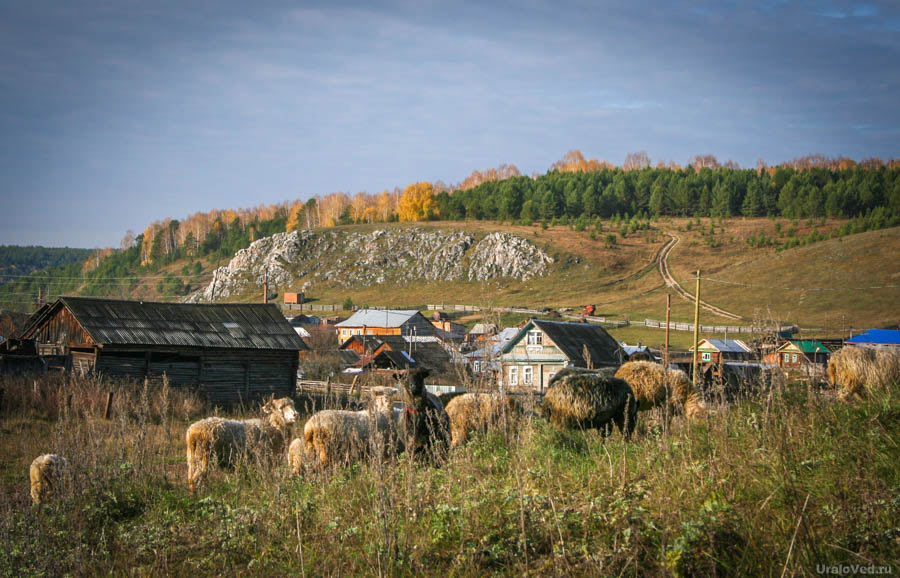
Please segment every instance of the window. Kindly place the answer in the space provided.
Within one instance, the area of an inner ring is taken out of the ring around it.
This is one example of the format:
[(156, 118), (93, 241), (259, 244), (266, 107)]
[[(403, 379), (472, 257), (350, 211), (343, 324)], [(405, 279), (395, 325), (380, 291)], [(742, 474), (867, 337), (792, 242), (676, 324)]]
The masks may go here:
[(792, 354), (792, 362), (796, 363), (798, 360), (798, 354)]
[(479, 360), (477, 360), (473, 362), (473, 371), (476, 373), (480, 373), (482, 370), (482, 362)]
[(704, 361), (711, 361), (712, 359), (712, 354), (709, 352), (702, 352), (701, 355), (701, 360)]
[(508, 377), (509, 375), (508, 385), (513, 386), (518, 385), (518, 367), (514, 366), (509, 367)]
[(787, 363), (788, 362), (790, 362), (790, 354), (788, 353), (784, 353), (783, 356), (783, 361)]
[(522, 378), (523, 385), (531, 385), (533, 381), (533, 368), (534, 367), (530, 366), (523, 367)]
[(530, 331), (527, 335), (527, 345), (531, 346), (532, 345), (542, 345), (542, 335), (543, 335), (541, 331)]

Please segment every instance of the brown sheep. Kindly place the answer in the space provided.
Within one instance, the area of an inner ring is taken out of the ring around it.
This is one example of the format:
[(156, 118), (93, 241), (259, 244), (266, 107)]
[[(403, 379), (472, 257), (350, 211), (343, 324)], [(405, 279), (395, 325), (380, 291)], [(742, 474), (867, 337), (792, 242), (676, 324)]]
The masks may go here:
[(842, 388), (843, 397), (863, 396), (867, 389), (877, 389), (884, 388), (900, 383), (900, 351), (892, 348), (876, 348), (847, 346), (832, 354), (828, 364), (829, 381), (833, 386)]
[(622, 379), (632, 388), (638, 404), (639, 411), (646, 411), (655, 407), (664, 405), (667, 399), (671, 409), (683, 408), (685, 415), (690, 419), (695, 419), (701, 417), (705, 414), (706, 406), (700, 395), (694, 390), (691, 382), (686, 373), (680, 370), (666, 369), (661, 365), (650, 361), (632, 361), (624, 364), (616, 371), (615, 377)]
[(234, 466), (234, 459), (248, 450), (259, 447), (275, 455), (280, 454), (289, 435), (290, 426), (295, 422), (298, 416), (291, 398), (282, 398), (269, 401), (260, 409), (266, 415), (266, 419), (230, 420), (217, 417), (212, 417), (193, 423), (188, 429), (186, 435), (188, 474), (188, 484), (192, 491), (201, 482), (208, 472), (210, 460), (214, 459), (221, 468)]
[(466, 393), (453, 398), (446, 406), (446, 412), (450, 420), (451, 447), (456, 447), (466, 442), (470, 434), (479, 431), (486, 431), (493, 425), (507, 425), (517, 416), (521, 413), (521, 408), (508, 396), (500, 394), (480, 393)]
[(557, 429), (574, 428), (597, 428), (607, 435), (614, 423), (625, 438), (629, 438), (635, 427), (637, 415), (637, 405), (633, 391), (625, 381), (611, 376), (609, 370), (591, 370), (569, 366), (557, 373), (551, 380), (542, 404), (543, 413)]
[(39, 505), (57, 494), (64, 475), (70, 471), (70, 465), (66, 459), (55, 454), (44, 454), (34, 459), (29, 468), (30, 489), (33, 505)]

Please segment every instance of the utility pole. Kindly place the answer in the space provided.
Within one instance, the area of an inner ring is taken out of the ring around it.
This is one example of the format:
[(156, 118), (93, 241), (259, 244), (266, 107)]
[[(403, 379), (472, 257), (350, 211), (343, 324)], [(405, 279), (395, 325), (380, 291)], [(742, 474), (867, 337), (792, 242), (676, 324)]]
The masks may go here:
[(264, 274), (264, 290), (263, 303), (267, 304), (268, 302), (269, 287), (268, 286), (268, 268), (266, 266)]
[(37, 304), (38, 308), (39, 308), (43, 306), (43, 295), (42, 288), (40, 285), (38, 288), (38, 293)]
[(696, 392), (698, 379), (698, 359), (699, 353), (698, 349), (699, 335), (699, 314), (700, 292), (700, 277), (701, 271), (697, 269), (696, 278), (695, 307), (694, 318), (694, 327), (693, 338), (694, 346), (692, 367), (693, 365), (693, 386)]
[(666, 298), (666, 328), (665, 330), (664, 367), (669, 368), (669, 338), (670, 334), (669, 332), (670, 316), (671, 294), (667, 293)]

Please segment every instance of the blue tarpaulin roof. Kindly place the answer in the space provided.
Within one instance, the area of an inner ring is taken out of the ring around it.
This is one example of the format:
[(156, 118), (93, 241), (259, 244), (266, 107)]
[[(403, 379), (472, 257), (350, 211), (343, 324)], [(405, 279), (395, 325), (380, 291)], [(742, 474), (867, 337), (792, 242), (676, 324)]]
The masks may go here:
[(847, 340), (846, 343), (871, 344), (900, 345), (900, 330), (870, 329), (863, 333)]

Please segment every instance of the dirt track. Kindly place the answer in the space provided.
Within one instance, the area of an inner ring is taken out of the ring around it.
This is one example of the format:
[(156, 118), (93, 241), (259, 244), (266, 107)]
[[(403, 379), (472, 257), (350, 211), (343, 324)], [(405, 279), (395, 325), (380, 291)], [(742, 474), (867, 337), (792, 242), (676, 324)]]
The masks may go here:
[[(668, 264), (668, 257), (672, 249), (680, 242), (680, 238), (676, 235), (667, 231), (662, 231), (671, 238), (663, 247), (657, 256), (657, 262), (660, 273), (665, 283), (672, 288), (683, 298), (692, 302), (694, 301), (694, 296), (679, 285), (669, 271)], [(723, 317), (738, 320), (743, 319), (739, 315), (729, 312), (706, 302), (701, 299), (700, 306), (707, 310)]]

